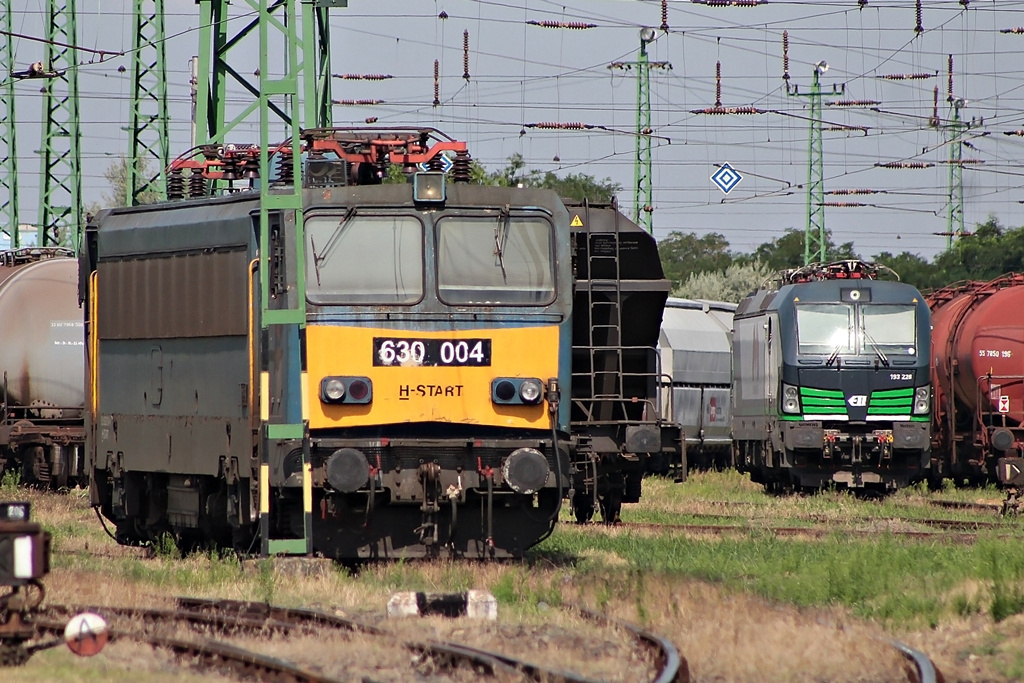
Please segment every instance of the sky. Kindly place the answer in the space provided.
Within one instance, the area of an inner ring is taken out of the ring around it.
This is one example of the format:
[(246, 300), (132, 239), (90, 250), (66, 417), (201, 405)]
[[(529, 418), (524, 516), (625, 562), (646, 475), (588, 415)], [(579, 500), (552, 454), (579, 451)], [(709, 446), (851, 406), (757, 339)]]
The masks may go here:
[[(1024, 35), (1004, 30), (1024, 26), (1024, 0), (922, 0), (919, 31), (916, 5), (908, 0), (767, 1), (755, 6), (718, 6), (673, 0), (667, 3), (667, 31), (662, 31), (662, 3), (632, 0), (349, 0), (349, 8), (331, 10), (333, 74), (389, 74), (385, 81), (333, 80), (334, 99), (383, 99), (375, 106), (334, 106), (334, 125), (365, 125), (365, 118), (377, 117), (376, 127), (430, 125), (467, 142), (473, 156), (490, 170), (503, 168), (511, 154), (521, 154), (530, 170), (585, 174), (620, 184), (619, 203), (632, 215), (637, 101), (635, 72), (608, 68), (612, 62), (636, 61), (643, 26), (658, 29), (647, 49), (650, 60), (671, 63), (672, 69), (651, 69), (653, 225), (659, 240), (671, 232), (722, 233), (735, 251), (748, 252), (792, 227), (803, 231), (807, 221), (809, 97), (789, 95), (783, 76), (783, 31), (788, 32), (790, 88), (807, 94), (817, 62), (829, 65), (822, 75), (824, 132), (822, 146), (824, 191), (874, 190), (866, 195), (826, 195), (826, 201), (865, 205), (826, 207), (825, 224), (837, 243), (851, 241), (862, 256), (908, 251), (930, 259), (945, 249), (949, 195), (948, 58), (954, 56), (953, 95), (963, 101), (959, 118), (973, 123), (964, 133), (963, 197), (966, 229), (994, 216), (1008, 228), (1024, 224), (1024, 137), (1006, 134), (1024, 129)], [(110, 188), (102, 173), (128, 148), (129, 57), (100, 60), (84, 52), (80, 69), (84, 201), (100, 201)], [(193, 0), (165, 0), (172, 157), (190, 147), (189, 58), (198, 51), (199, 10)], [(41, 98), (37, 82), (21, 81), (16, 86), (22, 222), (32, 223), (38, 213)], [(79, 0), (79, 46), (124, 53), (132, 48), (132, 0)], [(47, 0), (21, 0), (14, 12), (14, 32), (41, 37)], [(693, 114), (717, 103), (716, 62), (721, 62), (720, 99), (722, 107), (754, 107), (767, 113), (752, 115)], [(15, 43), (16, 62), (21, 68), (42, 57), (41, 44), (20, 38)], [(726, 195), (709, 178), (727, 162), (743, 179)], [(232, 53), (239, 71), (253, 73), (258, 51), (254, 42)], [(229, 33), (248, 20), (246, 3), (236, 0), (229, 8)], [(528, 125), (541, 122), (584, 123), (587, 130), (541, 130)], [(256, 121), (235, 131), (233, 142), (256, 142)], [(440, 106), (434, 106), (433, 60), (440, 63)], [(469, 79), (464, 79), (463, 31), (469, 31)], [(931, 125), (934, 87), (939, 86), (939, 127)], [(576, 23), (590, 28), (548, 28), (528, 22)], [(926, 167), (890, 169), (877, 164), (919, 162)], [(246, 96), (232, 89), (231, 106), (242, 106)], [(878, 104), (839, 107), (834, 102), (851, 100)], [(893, 80), (910, 74), (927, 74), (930, 78)]]

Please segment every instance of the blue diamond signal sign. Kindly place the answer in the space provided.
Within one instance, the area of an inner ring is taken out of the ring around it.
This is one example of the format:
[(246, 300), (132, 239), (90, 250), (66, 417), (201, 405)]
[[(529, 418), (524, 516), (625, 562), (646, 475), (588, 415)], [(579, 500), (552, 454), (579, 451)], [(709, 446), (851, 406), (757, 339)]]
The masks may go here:
[[(439, 155), (441, 166), (441, 171), (448, 174), (452, 169), (454, 165), (453, 161), (449, 157), (448, 155), (443, 152)], [(420, 171), (427, 172), (430, 170), (428, 165), (425, 161), (417, 165), (417, 166)]]
[(729, 163), (723, 163), (720, 167), (710, 178), (722, 191), (723, 193), (727, 194), (739, 184), (742, 179), (741, 175), (731, 167)]

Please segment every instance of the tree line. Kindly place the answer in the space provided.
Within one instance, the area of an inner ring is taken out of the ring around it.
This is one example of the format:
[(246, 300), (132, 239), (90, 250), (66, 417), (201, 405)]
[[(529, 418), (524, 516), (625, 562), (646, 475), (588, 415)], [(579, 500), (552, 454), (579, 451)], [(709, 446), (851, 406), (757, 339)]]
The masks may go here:
[[(750, 253), (733, 251), (723, 234), (712, 232), (700, 235), (675, 231), (659, 242), (659, 250), (665, 274), (673, 282), (673, 296), (737, 301), (774, 271), (803, 266), (805, 231), (789, 228), (781, 235), (761, 244)], [(927, 291), (965, 280), (989, 280), (1005, 273), (1024, 270), (1024, 227), (1008, 228), (1001, 225), (996, 217), (992, 216), (976, 227), (972, 235), (960, 237), (951, 249), (939, 254), (931, 261), (907, 251), (896, 254), (886, 251), (868, 257), (858, 253), (852, 241), (836, 245), (828, 233), (826, 241), (827, 260), (862, 259), (885, 265), (897, 273), (902, 281)]]

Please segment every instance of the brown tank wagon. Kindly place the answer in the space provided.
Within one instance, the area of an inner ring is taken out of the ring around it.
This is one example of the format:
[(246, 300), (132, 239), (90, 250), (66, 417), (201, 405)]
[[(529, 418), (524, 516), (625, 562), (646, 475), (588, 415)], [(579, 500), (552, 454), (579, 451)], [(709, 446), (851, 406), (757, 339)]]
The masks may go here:
[(944, 477), (979, 484), (996, 479), (999, 458), (1008, 455), (1020, 455), (1024, 442), (1024, 274), (1008, 274), (988, 282), (964, 282), (937, 290), (927, 297), (932, 313), (932, 345), (934, 360), (931, 372), (935, 399), (932, 459), (932, 479), (935, 484)]

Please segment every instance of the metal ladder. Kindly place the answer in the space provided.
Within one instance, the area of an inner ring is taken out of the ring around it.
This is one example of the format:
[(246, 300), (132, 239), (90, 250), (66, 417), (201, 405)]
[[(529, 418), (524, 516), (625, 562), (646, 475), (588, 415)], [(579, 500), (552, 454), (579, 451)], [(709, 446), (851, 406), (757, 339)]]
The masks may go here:
[[(599, 422), (609, 422), (616, 418), (616, 406), (622, 401), (623, 383), (622, 373), (623, 369), (620, 260), (620, 213), (614, 211), (614, 229), (611, 235), (610, 246), (607, 239), (601, 239), (599, 249), (595, 243), (600, 238), (604, 238), (609, 234), (588, 232), (586, 237), (587, 291), (590, 309), (590, 328), (588, 334), (592, 406), (589, 414)], [(586, 225), (590, 225), (589, 202), (584, 201), (583, 209), (586, 217)], [(596, 278), (597, 272), (606, 276), (609, 269), (611, 277)]]

